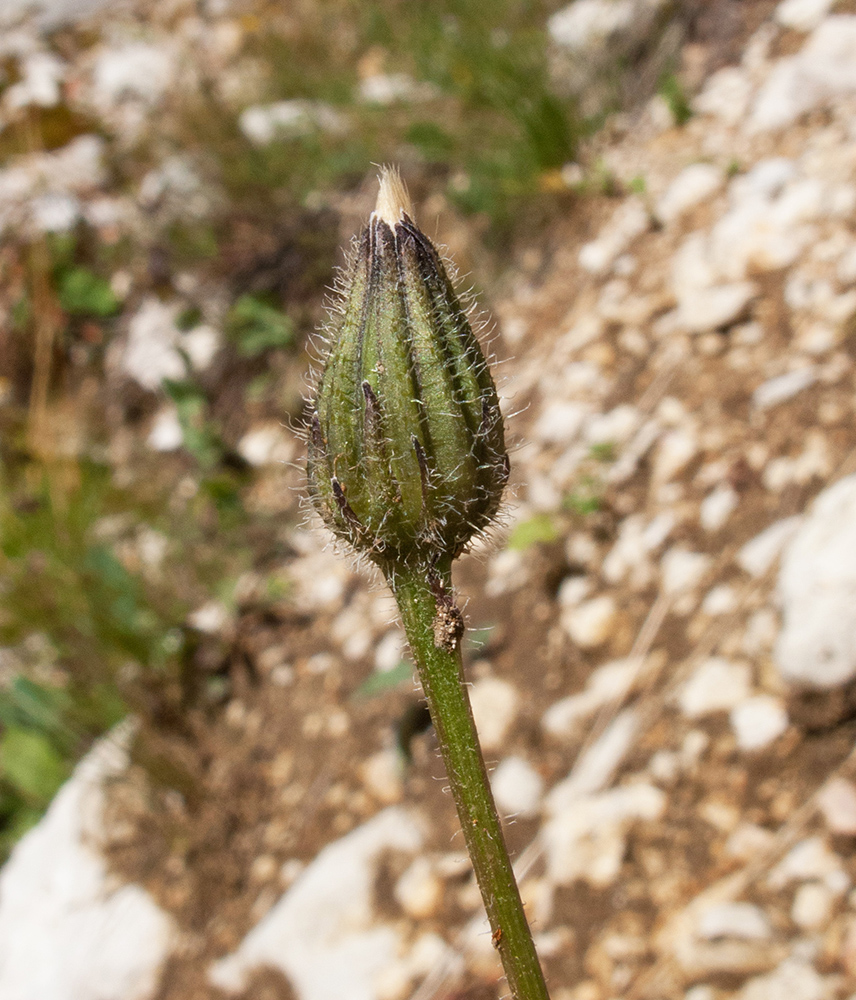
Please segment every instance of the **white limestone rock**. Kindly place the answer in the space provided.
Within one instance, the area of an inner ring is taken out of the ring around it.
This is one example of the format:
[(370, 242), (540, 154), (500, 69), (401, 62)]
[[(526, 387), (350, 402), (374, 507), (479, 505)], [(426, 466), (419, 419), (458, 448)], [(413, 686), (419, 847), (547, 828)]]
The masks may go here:
[(595, 740), (585, 747), (576, 761), (569, 776), (554, 786), (549, 795), (549, 804), (553, 813), (569, 807), (578, 799), (601, 791), (609, 785), (638, 736), (640, 724), (639, 714), (632, 709), (625, 709), (616, 715)]
[(784, 961), (771, 973), (751, 979), (737, 994), (737, 1000), (794, 1000), (826, 1000), (831, 995), (823, 979), (812, 966), (797, 958), (789, 958)]
[(631, 0), (578, 0), (552, 15), (548, 23), (548, 30), (552, 41), (571, 51), (580, 52), (592, 47), (601, 45), (612, 35), (623, 30), (627, 30), (632, 24), (637, 5)]
[(639, 236), (650, 228), (651, 221), (647, 208), (641, 199), (631, 198), (622, 203), (615, 211), (596, 239), (584, 245), (579, 252), (579, 262), (584, 269), (595, 275), (604, 275), (609, 272), (616, 260), (630, 245)]
[(155, 415), (149, 434), (146, 440), (147, 445), (154, 450), (160, 452), (170, 452), (179, 449), (183, 443), (183, 432), (176, 407), (171, 403), (161, 408)]
[(544, 781), (528, 761), (518, 756), (510, 756), (503, 759), (491, 775), (491, 785), (498, 808), (505, 814), (526, 817), (536, 816), (539, 811), (544, 789)]
[(698, 436), (691, 427), (680, 427), (670, 430), (661, 437), (655, 452), (653, 461), (652, 478), (657, 483), (665, 483), (681, 473), (697, 455), (699, 450)]
[(604, 887), (613, 883), (619, 874), (626, 847), (626, 838), (633, 824), (641, 820), (652, 821), (660, 818), (666, 807), (666, 793), (652, 785), (632, 784), (576, 799), (566, 807), (557, 809), (545, 825), (542, 832), (546, 853), (549, 878), (560, 884), (569, 884), (577, 880), (586, 881), (596, 887)]
[(814, 31), (805, 45), (796, 55), (779, 60), (754, 102), (748, 124), (749, 130), (756, 132), (780, 129), (790, 125), (806, 112), (824, 107), (856, 93), (856, 15), (837, 15), (825, 18)]
[(781, 700), (769, 695), (756, 695), (738, 704), (731, 710), (730, 721), (740, 749), (746, 751), (753, 751), (763, 749), (774, 741), (787, 730), (789, 722), (787, 711)]
[(720, 711), (729, 711), (747, 699), (750, 693), (751, 672), (747, 664), (728, 660), (722, 657), (711, 657), (703, 661), (682, 687), (678, 695), (678, 703), (683, 714), (690, 718), (697, 718)]
[(774, 16), (776, 21), (784, 27), (800, 31), (809, 31), (817, 27), (827, 15), (838, 0), (783, 0), (777, 6)]
[(691, 333), (702, 333), (730, 326), (744, 318), (752, 301), (758, 296), (757, 286), (751, 281), (738, 281), (706, 288), (686, 289), (678, 298), (678, 307), (675, 322), (677, 327)]
[(212, 984), (232, 993), (243, 989), (252, 970), (265, 966), (279, 969), (289, 978), (301, 1000), (376, 1000), (376, 981), (404, 950), (403, 931), (392, 924), (375, 919), (372, 902), (375, 864), (384, 851), (394, 850), (415, 853), (423, 843), (422, 831), (407, 811), (393, 806), (321, 851), (262, 920), (247, 935), (235, 951), (212, 965), (208, 972)]
[(805, 931), (814, 932), (824, 929), (829, 922), (835, 902), (835, 896), (828, 886), (821, 882), (808, 882), (799, 886), (795, 892), (791, 912), (791, 918), (796, 925)]
[(752, 403), (755, 408), (761, 410), (767, 409), (786, 401), (813, 385), (817, 379), (817, 369), (811, 366), (799, 368), (768, 380), (763, 383), (753, 392)]
[(802, 521), (802, 516), (796, 515), (775, 522), (743, 545), (737, 554), (736, 560), (741, 569), (756, 578), (762, 577), (774, 564), (786, 546), (795, 536)]
[(712, 558), (704, 553), (692, 552), (676, 544), (665, 553), (660, 562), (662, 589), (665, 594), (675, 596), (694, 591), (700, 586), (712, 565)]
[(18, 70), (20, 79), (5, 90), (2, 100), (6, 108), (12, 111), (31, 105), (43, 107), (52, 107), (57, 105), (61, 98), (61, 86), (66, 76), (67, 68), (66, 64), (52, 53), (37, 50), (19, 61)]
[(573, 735), (585, 719), (604, 706), (622, 698), (628, 693), (638, 672), (638, 665), (634, 659), (621, 659), (608, 662), (596, 668), (588, 678), (585, 689), (581, 692), (561, 699), (553, 704), (543, 715), (542, 724), (546, 732), (554, 736), (561, 737)]
[(347, 121), (341, 113), (331, 106), (324, 103), (299, 99), (293, 99), (264, 105), (254, 105), (245, 109), (239, 117), (239, 128), (250, 141), (260, 146), (268, 145), (278, 138), (294, 138), (320, 131), (332, 134), (341, 134), (347, 130)]
[(554, 79), (561, 90), (575, 94), (580, 98), (584, 115), (591, 113), (608, 97), (602, 85), (604, 78), (608, 79), (610, 69), (645, 41), (652, 41), (651, 33), (657, 26), (657, 17), (668, 0), (577, 0), (552, 15), (547, 24), (551, 45), (551, 60)]
[(851, 475), (830, 486), (818, 496), (783, 556), (777, 588), (784, 623), (774, 650), (774, 661), (782, 678), (790, 684), (817, 689), (828, 689), (844, 684), (856, 677), (856, 476)]
[(702, 940), (715, 940), (721, 938), (734, 938), (751, 941), (762, 941), (770, 939), (773, 935), (772, 927), (765, 913), (758, 906), (745, 902), (726, 902), (713, 904), (700, 912), (698, 921), (697, 934)]
[(496, 750), (502, 747), (510, 728), (518, 714), (520, 703), (520, 694), (514, 685), (503, 679), (494, 677), (483, 677), (470, 686), (470, 700), (481, 743), (485, 750)]
[(702, 90), (693, 103), (694, 110), (700, 114), (713, 116), (729, 126), (734, 126), (743, 121), (748, 110), (753, 90), (752, 83), (744, 67), (729, 66), (721, 69), (708, 78)]
[(161, 967), (174, 945), (176, 936), (171, 920), (140, 886), (123, 884), (110, 872), (98, 848), (102, 835), (105, 784), (122, 776), (128, 764), (126, 730), (120, 730), (98, 743), (55, 797), (43, 820), (18, 843), (0, 874), (0, 995), (5, 1000), (148, 1000), (156, 989)]
[(595, 648), (606, 642), (612, 633), (618, 609), (614, 596), (602, 594), (565, 611), (562, 616), (562, 624), (570, 639), (579, 647), (585, 649)]
[(655, 214), (664, 224), (670, 224), (678, 219), (689, 210), (709, 199), (722, 188), (725, 178), (722, 169), (710, 163), (695, 163), (687, 167), (676, 177), (656, 204)]
[(238, 442), (237, 451), (249, 464), (255, 467), (278, 465), (292, 461), (295, 457), (297, 449), (295, 440), (279, 422), (265, 422), (253, 426)]
[(817, 836), (809, 836), (798, 842), (769, 874), (767, 880), (770, 887), (776, 890), (782, 889), (795, 882), (822, 881), (838, 896), (850, 889), (850, 878), (844, 869), (842, 859), (830, 849), (824, 838)]
[(414, 920), (425, 920), (435, 915), (442, 901), (443, 893), (443, 883), (432, 860), (425, 856), (418, 856), (402, 874), (394, 886), (393, 895), (404, 912)]
[(700, 506), (699, 516), (702, 527), (708, 531), (717, 531), (724, 526), (730, 516), (736, 508), (739, 502), (739, 495), (730, 485), (722, 484), (705, 497)]
[(848, 836), (856, 836), (856, 784), (845, 778), (837, 777), (829, 780), (821, 789), (817, 797), (817, 803), (828, 829), (835, 834), (842, 834)]
[(162, 98), (173, 82), (176, 69), (175, 55), (167, 46), (135, 39), (113, 48), (105, 48), (100, 51), (94, 64), (92, 77), (93, 101), (97, 107), (106, 109), (128, 99), (139, 101), (144, 105), (153, 106)]
[(179, 380), (187, 375), (186, 355), (192, 368), (201, 372), (210, 365), (220, 346), (220, 336), (213, 328), (202, 325), (184, 333), (176, 324), (180, 308), (177, 304), (167, 304), (151, 296), (144, 300), (136, 314), (130, 319), (127, 342), (119, 357), (119, 366), (123, 373), (133, 379), (144, 388), (151, 391), (157, 390), (165, 379)]

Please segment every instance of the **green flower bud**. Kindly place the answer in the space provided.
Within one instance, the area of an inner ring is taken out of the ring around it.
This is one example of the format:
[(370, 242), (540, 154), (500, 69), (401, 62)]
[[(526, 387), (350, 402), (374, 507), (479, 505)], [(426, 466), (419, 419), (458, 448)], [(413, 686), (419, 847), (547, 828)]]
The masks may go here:
[(383, 171), (377, 205), (358, 242), (344, 281), (342, 310), (315, 396), (309, 434), (308, 483), (313, 505), (338, 537), (385, 568), (400, 563), (428, 566), (459, 555), (473, 535), (485, 528), (496, 514), (509, 471), (497, 393), (489, 368), (435, 247), (413, 221), (408, 198), (396, 172)]

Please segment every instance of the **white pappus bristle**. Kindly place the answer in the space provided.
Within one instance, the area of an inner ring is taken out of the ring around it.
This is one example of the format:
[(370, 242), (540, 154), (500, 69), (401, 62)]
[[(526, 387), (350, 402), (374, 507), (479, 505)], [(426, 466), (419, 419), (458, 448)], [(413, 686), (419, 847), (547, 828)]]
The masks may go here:
[(413, 218), (413, 211), (411, 201), (397, 168), (384, 166), (381, 170), (379, 179), (380, 183), (377, 200), (373, 215), (394, 228), (401, 220), (402, 216), (406, 215)]

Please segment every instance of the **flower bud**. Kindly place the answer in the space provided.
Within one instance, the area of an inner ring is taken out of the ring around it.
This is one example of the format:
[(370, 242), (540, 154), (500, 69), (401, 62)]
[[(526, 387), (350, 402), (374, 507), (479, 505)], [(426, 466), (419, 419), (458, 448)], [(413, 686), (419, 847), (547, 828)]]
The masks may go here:
[(475, 533), (487, 526), (497, 512), (509, 470), (497, 393), (489, 368), (435, 247), (414, 223), (407, 195), (396, 172), (383, 171), (377, 206), (359, 240), (346, 276), (341, 314), (316, 392), (310, 426), (308, 471), (309, 491), (314, 506), (338, 537), (385, 568), (400, 563), (425, 566), (458, 556)]

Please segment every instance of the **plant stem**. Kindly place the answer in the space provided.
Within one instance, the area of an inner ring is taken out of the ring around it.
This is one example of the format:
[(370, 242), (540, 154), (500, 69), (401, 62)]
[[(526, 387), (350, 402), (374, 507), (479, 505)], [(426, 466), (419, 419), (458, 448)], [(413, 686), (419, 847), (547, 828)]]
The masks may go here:
[(464, 679), (459, 640), (435, 645), (437, 623), (459, 615), (451, 600), (451, 560), (431, 571), (395, 567), (388, 575), (419, 674), (442, 753), (464, 835), (490, 923), (494, 941), (501, 958), (514, 1000), (550, 1000), (502, 833), (478, 739)]

